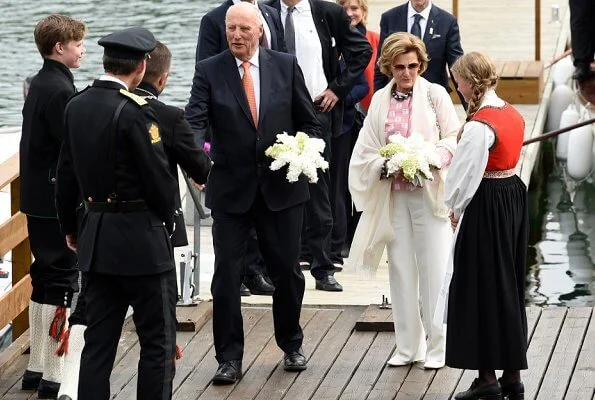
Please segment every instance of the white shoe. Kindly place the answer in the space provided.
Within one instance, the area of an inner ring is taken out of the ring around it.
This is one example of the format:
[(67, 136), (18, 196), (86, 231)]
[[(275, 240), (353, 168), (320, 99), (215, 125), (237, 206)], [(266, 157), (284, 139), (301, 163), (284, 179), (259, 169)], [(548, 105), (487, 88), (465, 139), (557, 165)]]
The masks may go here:
[(445, 366), (445, 362), (443, 361), (429, 360), (424, 363), (424, 369), (439, 369)]
[(414, 363), (414, 361), (412, 360), (403, 358), (402, 356), (396, 355), (387, 361), (387, 364), (391, 366), (403, 366), (408, 365)]

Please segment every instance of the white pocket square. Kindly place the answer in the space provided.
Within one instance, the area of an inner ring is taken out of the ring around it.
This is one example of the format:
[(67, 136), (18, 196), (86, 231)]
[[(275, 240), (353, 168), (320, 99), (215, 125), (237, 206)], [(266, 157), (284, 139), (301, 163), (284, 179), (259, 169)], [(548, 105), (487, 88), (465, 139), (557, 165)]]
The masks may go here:
[(439, 34), (433, 34), (431, 38), (432, 39), (440, 38), (442, 36)]
[(336, 42), (334, 37), (331, 37), (331, 47), (335, 47), (336, 46)]

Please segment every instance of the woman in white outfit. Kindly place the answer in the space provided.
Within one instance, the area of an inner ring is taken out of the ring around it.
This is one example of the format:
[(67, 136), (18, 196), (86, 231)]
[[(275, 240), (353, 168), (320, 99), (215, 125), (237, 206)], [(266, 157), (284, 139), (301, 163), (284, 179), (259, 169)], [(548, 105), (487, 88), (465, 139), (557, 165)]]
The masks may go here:
[[(432, 320), (445, 270), (452, 238), (447, 208), (443, 201), (443, 182), (456, 146), (456, 137), (460, 124), (450, 97), (443, 87), (429, 82), (420, 76), (427, 68), (428, 58), (424, 43), (414, 35), (401, 32), (390, 35), (384, 42), (379, 62), (381, 71), (392, 78), (388, 85), (374, 94), (368, 113), (354, 149), (350, 164), (349, 179), (350, 190), (357, 209), (363, 211), (353, 242), (350, 261), (356, 265), (377, 266), (385, 247), (387, 247), (391, 298), (396, 338), (396, 351), (387, 363), (394, 366), (406, 365), (418, 361), (424, 361), (424, 368), (440, 368), (444, 366), (445, 346), (445, 331), (443, 323), (434, 324)], [(434, 172), (434, 181), (423, 181), (423, 187), (412, 184), (401, 175), (390, 179), (380, 178), (386, 161), (379, 153), (379, 149), (388, 143), (388, 138), (393, 135), (409, 136), (413, 133), (421, 134), (427, 141), (435, 144), (442, 161), (443, 169)]]

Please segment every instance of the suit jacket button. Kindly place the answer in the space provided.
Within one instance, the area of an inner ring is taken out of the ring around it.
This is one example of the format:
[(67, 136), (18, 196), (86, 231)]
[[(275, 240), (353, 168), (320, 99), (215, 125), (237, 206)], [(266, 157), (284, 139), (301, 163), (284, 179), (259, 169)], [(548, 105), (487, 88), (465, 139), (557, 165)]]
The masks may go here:
[(53, 177), (50, 179), (51, 183), (55, 183), (56, 181), (56, 179), (57, 178)]

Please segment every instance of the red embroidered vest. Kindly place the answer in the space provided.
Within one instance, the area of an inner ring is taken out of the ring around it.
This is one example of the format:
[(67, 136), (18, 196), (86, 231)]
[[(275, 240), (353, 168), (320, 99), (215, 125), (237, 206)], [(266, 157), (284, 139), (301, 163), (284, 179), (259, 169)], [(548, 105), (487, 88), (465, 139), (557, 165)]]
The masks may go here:
[(501, 108), (490, 106), (483, 107), (475, 113), (471, 120), (483, 123), (489, 126), (495, 132), (495, 141), (490, 150), (486, 171), (498, 171), (507, 170), (515, 168), (520, 157), (522, 145), (524, 138), (525, 121), (519, 112), (513, 107), (508, 102)]

